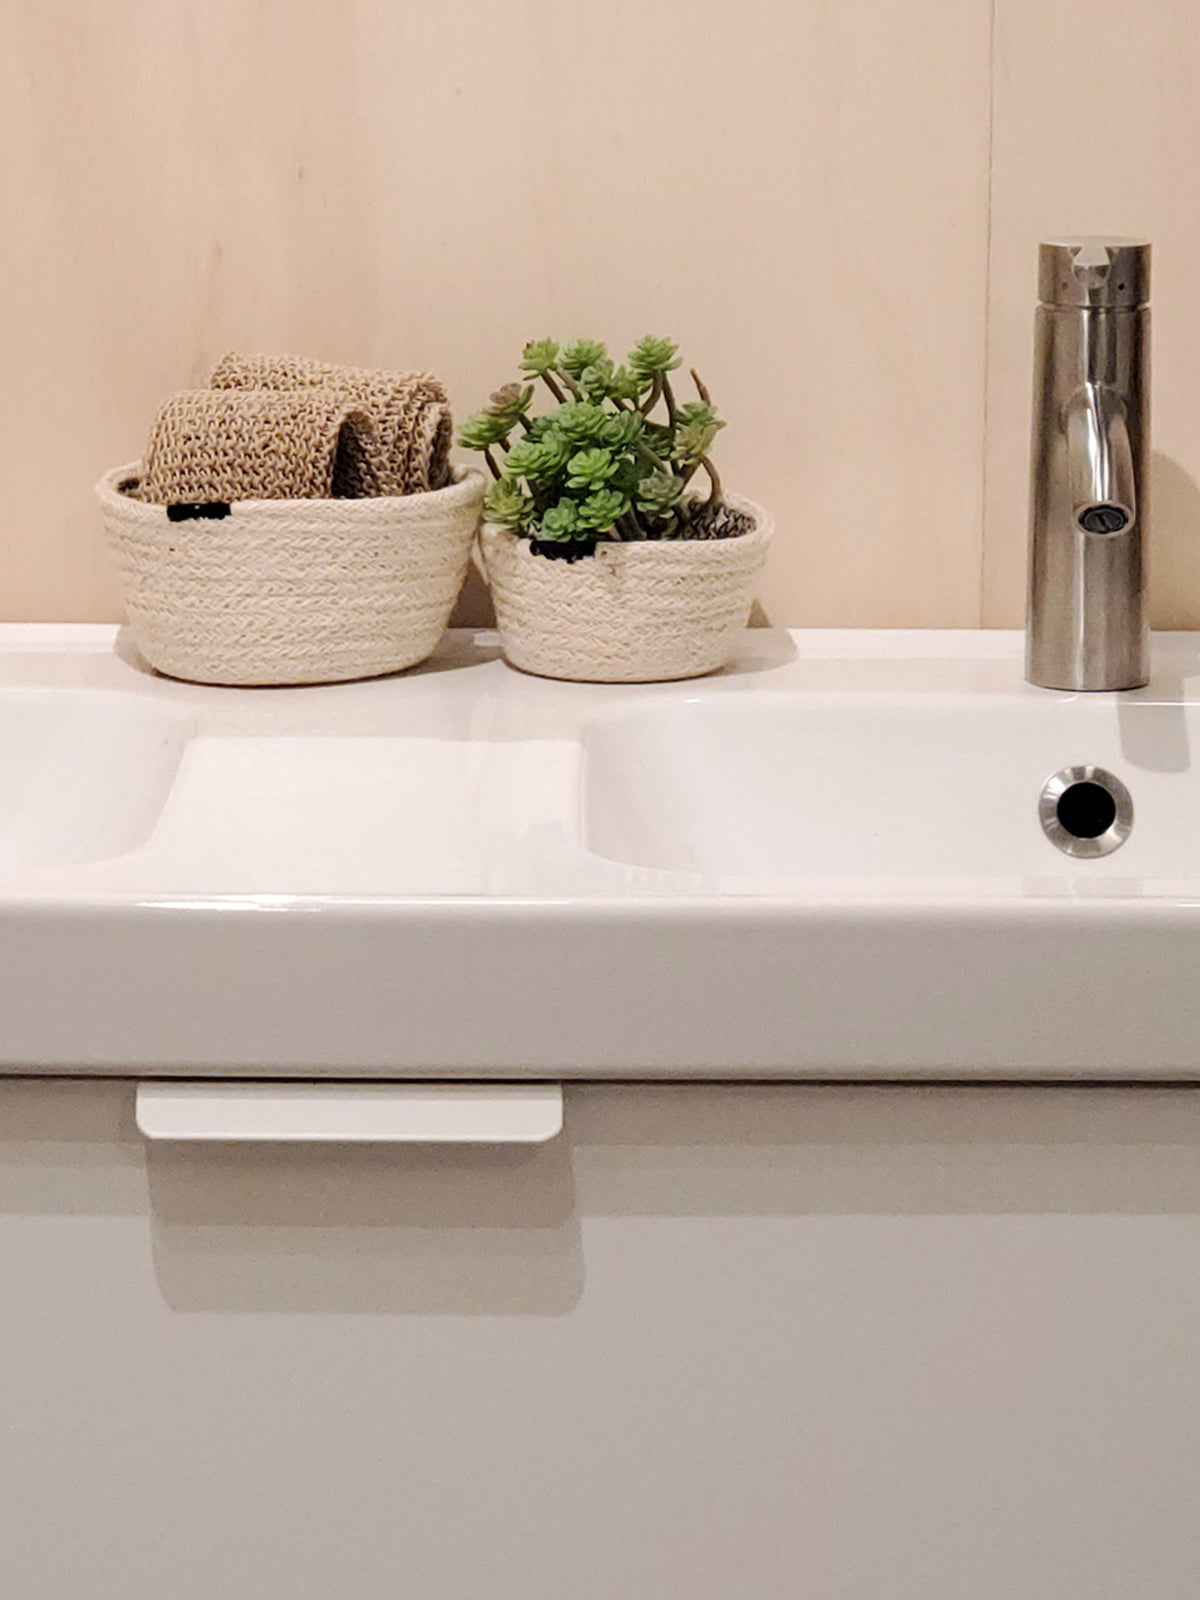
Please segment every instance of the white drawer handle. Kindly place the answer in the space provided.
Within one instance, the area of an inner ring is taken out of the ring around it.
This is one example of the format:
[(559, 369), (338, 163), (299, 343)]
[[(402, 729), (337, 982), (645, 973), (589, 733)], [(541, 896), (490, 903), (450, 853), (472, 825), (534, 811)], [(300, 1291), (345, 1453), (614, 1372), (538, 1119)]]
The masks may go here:
[(152, 1081), (137, 1084), (136, 1125), (147, 1139), (176, 1141), (397, 1142), (495, 1144), (538, 1144), (560, 1133), (563, 1121), (562, 1088), (557, 1084), (398, 1084), (280, 1083)]

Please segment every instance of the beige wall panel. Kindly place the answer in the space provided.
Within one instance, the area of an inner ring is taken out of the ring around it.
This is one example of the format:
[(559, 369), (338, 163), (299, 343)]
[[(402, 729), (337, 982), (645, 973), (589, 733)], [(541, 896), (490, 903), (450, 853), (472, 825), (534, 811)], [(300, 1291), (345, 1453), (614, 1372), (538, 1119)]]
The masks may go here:
[(771, 505), (781, 528), (762, 597), (777, 622), (967, 624), (978, 620), (987, 166), (988, 0), (788, 0), (588, 3), (382, 0), (300, 9), (278, 0), (117, 0), (102, 7), (54, 0), (0, 0), (6, 46), (0, 57), (1, 290), (6, 308), (0, 411), (0, 617), (112, 617), (117, 606), (89, 493), (100, 468), (139, 451), (158, 400), (201, 376), (230, 344), (430, 367), (445, 375), (460, 414), (479, 404), (531, 334), (593, 331), (622, 347), (648, 329), (678, 337), (731, 420), (718, 457), (729, 484)]
[(1157, 0), (1133, 7), (1119, 0), (997, 0), (988, 390), (984, 618), (987, 625), (1018, 625), (1023, 616), (1033, 309), (1036, 301), (1036, 248), (1039, 238), (1059, 233), (1102, 232), (1146, 235), (1154, 244), (1153, 514), (1151, 612), (1155, 627), (1196, 627), (1200, 622), (1200, 324), (1196, 317), (1195, 264), (1200, 257), (1200, 215), (1194, 202), (1195, 174), (1200, 164), (1200, 16), (1194, 0)]
[(0, 298), (5, 306), (0, 379), (0, 610), (3, 619), (102, 619), (118, 615), (118, 604), (90, 495), (101, 468), (140, 453), (157, 405), (171, 391), (203, 380), (214, 358), (232, 344), (320, 349), (365, 358), (375, 313), (362, 149), (354, 135), (354, 9), (291, 6), (283, 0), (117, 0), (103, 6), (70, 0), (0, 0), (4, 47), (0, 54)]
[(510, 7), (449, 0), (435, 6), (379, 4), (366, 30), (371, 160), (379, 188), (380, 358), (405, 350), (445, 373), (460, 411), (474, 408), (513, 367), (525, 337), (589, 332), (623, 349), (646, 330), (671, 334), (698, 365), (729, 421), (717, 457), (727, 483), (772, 507), (780, 530), (762, 590), (768, 614), (780, 624), (976, 624), (979, 616), (989, 23), (988, 0), (789, 0), (586, 3), (536, 0)]

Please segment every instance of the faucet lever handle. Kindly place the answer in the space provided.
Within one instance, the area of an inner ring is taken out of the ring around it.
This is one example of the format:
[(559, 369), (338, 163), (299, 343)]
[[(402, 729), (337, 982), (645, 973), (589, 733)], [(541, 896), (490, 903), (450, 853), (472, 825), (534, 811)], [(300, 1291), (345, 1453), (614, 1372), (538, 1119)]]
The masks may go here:
[(1145, 240), (1094, 236), (1080, 236), (1044, 241), (1039, 245), (1039, 296), (1044, 304), (1062, 307), (1132, 309), (1147, 303), (1149, 295), (1150, 245)]

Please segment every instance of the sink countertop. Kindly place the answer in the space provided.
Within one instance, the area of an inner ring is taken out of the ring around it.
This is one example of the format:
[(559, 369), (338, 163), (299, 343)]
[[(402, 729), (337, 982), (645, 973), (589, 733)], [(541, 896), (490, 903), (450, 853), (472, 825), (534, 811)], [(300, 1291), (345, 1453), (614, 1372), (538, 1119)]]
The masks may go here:
[[(8, 844), (0, 795), (0, 1061), (11, 1071), (315, 1077), (1184, 1078), (1200, 1077), (1200, 847), (1189, 824), (1200, 812), (1189, 742), (1200, 736), (1200, 635), (1156, 635), (1152, 686), (1132, 696), (1077, 696), (1036, 690), (1022, 682), (1020, 633), (748, 630), (737, 666), (712, 678), (652, 686), (575, 685), (530, 678), (506, 667), (493, 634), (451, 633), (427, 665), (393, 678), (317, 688), (236, 690), (180, 684), (146, 673), (113, 627), (9, 624), (0, 628), (0, 729), (9, 728), (14, 794), (43, 760), (55, 792), (12, 800)], [(1143, 825), (1114, 858), (1078, 862), (1059, 855), (1036, 827), (1037, 785), (1059, 765), (1090, 759), (1121, 771)]]

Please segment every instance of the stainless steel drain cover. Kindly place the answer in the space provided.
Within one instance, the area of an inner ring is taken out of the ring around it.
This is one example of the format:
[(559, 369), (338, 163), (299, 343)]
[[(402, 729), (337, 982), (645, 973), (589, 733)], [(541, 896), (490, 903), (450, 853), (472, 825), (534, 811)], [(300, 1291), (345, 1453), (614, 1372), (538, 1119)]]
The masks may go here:
[(1039, 801), (1039, 816), (1043, 830), (1054, 845), (1068, 855), (1078, 858), (1094, 858), (1111, 854), (1123, 844), (1132, 830), (1134, 815), (1132, 797), (1122, 781), (1105, 769), (1094, 765), (1064, 767), (1045, 782)]

